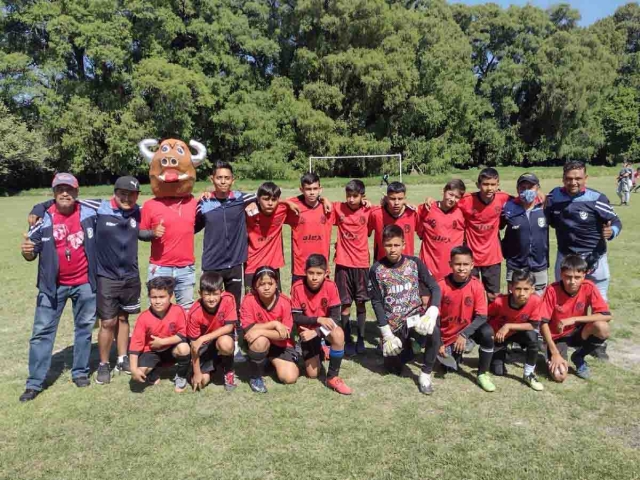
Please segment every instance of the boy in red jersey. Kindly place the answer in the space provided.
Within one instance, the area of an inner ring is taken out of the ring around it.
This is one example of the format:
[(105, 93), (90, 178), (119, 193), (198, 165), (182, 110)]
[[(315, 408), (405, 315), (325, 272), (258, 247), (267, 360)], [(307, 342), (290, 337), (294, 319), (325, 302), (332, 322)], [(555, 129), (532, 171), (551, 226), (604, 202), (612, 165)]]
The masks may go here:
[(258, 189), (257, 193), (258, 205), (258, 213), (252, 216), (247, 215), (246, 220), (248, 236), (248, 256), (244, 272), (245, 293), (250, 291), (254, 273), (260, 265), (269, 265), (276, 271), (278, 279), (278, 288), (281, 288), (280, 279), (280, 269), (285, 265), (283, 247), (282, 229), (289, 212), (296, 215), (300, 212), (296, 205), (288, 201), (280, 201), (281, 190), (274, 182), (264, 182)]
[[(367, 288), (370, 263), (368, 240), (368, 224), (371, 211), (364, 200), (365, 186), (361, 180), (352, 180), (345, 185), (346, 202), (333, 202), (334, 221), (338, 228), (335, 257), (336, 269), (334, 278), (339, 292), (342, 306), (340, 322), (345, 335), (345, 354), (351, 356), (365, 352), (364, 336), (365, 332), (366, 310), (365, 303), (369, 300)], [(357, 340), (355, 346), (352, 339), (350, 320), (351, 306), (354, 301), (356, 303), (357, 321)]]
[(585, 357), (603, 345), (610, 335), (608, 322), (612, 319), (608, 305), (593, 282), (585, 279), (588, 268), (587, 262), (578, 255), (567, 255), (563, 260), (561, 266), (561, 281), (551, 284), (545, 292), (540, 310), (541, 332), (547, 345), (548, 365), (551, 378), (560, 383), (566, 379), (568, 371), (568, 346), (577, 348), (570, 358), (576, 368), (576, 375), (586, 380), (591, 376)]
[(465, 193), (466, 188), (462, 180), (455, 179), (448, 182), (444, 188), (442, 201), (433, 203), (431, 207), (427, 208), (422, 204), (418, 209), (418, 216), (416, 228), (416, 233), (422, 241), (420, 257), (434, 277), (438, 281), (451, 273), (450, 260), (451, 248), (464, 243), (465, 222), (464, 217), (460, 209), (456, 208), (458, 203)]
[(511, 198), (509, 194), (499, 191), (499, 175), (496, 169), (488, 167), (483, 169), (479, 174), (477, 184), (479, 191), (463, 197), (458, 203), (458, 207), (465, 217), (465, 227), (466, 243), (474, 254), (474, 268), (472, 274), (482, 280), (489, 302), (490, 302), (500, 293), (501, 263), (503, 259), (499, 235), (501, 214), (504, 204)]
[(542, 391), (544, 387), (535, 376), (535, 368), (538, 352), (538, 344), (539, 310), (542, 300), (539, 295), (535, 295), (535, 278), (531, 272), (520, 270), (513, 270), (510, 282), (509, 283), (509, 295), (498, 295), (495, 300), (489, 305), (488, 314), (488, 322), (494, 333), (495, 349), (491, 364), (491, 370), (494, 375), (501, 376), (506, 375), (506, 369), (504, 365), (507, 346), (511, 343), (517, 343), (525, 347), (526, 353), (523, 381), (535, 391)]
[(131, 340), (129, 350), (131, 374), (133, 380), (142, 383), (146, 382), (155, 385), (160, 381), (156, 367), (166, 364), (177, 364), (177, 371), (174, 380), (176, 393), (183, 392), (187, 387), (187, 373), (190, 361), (190, 351), (189, 346), (186, 342), (186, 313), (182, 307), (171, 302), (171, 298), (174, 292), (175, 282), (172, 277), (155, 277), (147, 283), (150, 308), (141, 314), (137, 319)]
[(417, 217), (417, 212), (406, 204), (406, 186), (400, 182), (391, 182), (387, 188), (387, 194), (384, 200), (384, 206), (374, 208), (370, 214), (369, 221), (369, 234), (374, 233), (374, 256), (376, 261), (380, 261), (386, 255), (382, 239), (382, 234), (385, 226), (390, 225), (398, 225), (404, 231), (404, 242), (405, 246), (403, 254), (410, 256), (414, 256), (414, 237), (416, 229)]
[(247, 343), (251, 369), (250, 388), (257, 393), (266, 393), (267, 389), (263, 380), (265, 364), (268, 359), (275, 368), (278, 379), (285, 384), (294, 384), (300, 374), (297, 366), (298, 358), (291, 335), (291, 330), (293, 326), (291, 303), (288, 297), (280, 293), (277, 287), (277, 276), (275, 270), (268, 266), (262, 266), (254, 274), (251, 292), (244, 297), (241, 308), (241, 321), (244, 332), (244, 339)]
[(285, 223), (291, 226), (292, 285), (296, 281), (304, 278), (306, 260), (312, 253), (319, 253), (329, 259), (331, 234), (333, 223), (333, 213), (331, 209), (331, 204), (321, 197), (322, 189), (318, 175), (309, 171), (301, 177), (301, 196), (288, 200), (298, 207), (299, 214), (289, 211)]
[(305, 364), (306, 373), (309, 378), (317, 378), (321, 367), (321, 356), (323, 352), (321, 339), (325, 339), (330, 346), (329, 355), (329, 364), (326, 385), (341, 394), (350, 395), (352, 391), (339, 376), (340, 367), (344, 353), (344, 334), (342, 329), (338, 326), (341, 302), (336, 284), (327, 278), (327, 261), (325, 257), (319, 254), (313, 254), (306, 261), (306, 279), (297, 281), (292, 287), (291, 298), (294, 322), (298, 327), (301, 340), (302, 353)]
[(236, 389), (233, 358), (235, 345), (234, 336), (234, 328), (237, 321), (237, 312), (234, 295), (224, 291), (224, 279), (218, 272), (204, 272), (200, 279), (200, 300), (196, 302), (188, 314), (187, 327), (187, 335), (191, 345), (191, 356), (193, 373), (191, 382), (194, 392), (203, 388), (211, 382), (211, 375), (214, 371), (218, 362), (222, 364), (224, 379), (224, 387), (227, 392)]
[(440, 326), (442, 343), (439, 350), (439, 356), (453, 356), (458, 362), (464, 352), (467, 339), (472, 338), (479, 346), (478, 384), (484, 391), (493, 392), (495, 387), (488, 372), (490, 367), (494, 346), (493, 331), (487, 323), (487, 301), (484, 289), (480, 281), (471, 274), (474, 267), (473, 254), (467, 246), (458, 246), (451, 250), (450, 265), (453, 271), (442, 280), (438, 282), (442, 293)]

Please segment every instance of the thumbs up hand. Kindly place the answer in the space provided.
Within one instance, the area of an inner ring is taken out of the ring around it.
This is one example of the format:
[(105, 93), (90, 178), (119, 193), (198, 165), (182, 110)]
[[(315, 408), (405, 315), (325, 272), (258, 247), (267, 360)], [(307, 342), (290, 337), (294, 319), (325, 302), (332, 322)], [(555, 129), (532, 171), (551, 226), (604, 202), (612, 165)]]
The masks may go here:
[(613, 235), (613, 230), (611, 226), (611, 221), (606, 222), (608, 223), (603, 224), (602, 228), (602, 232), (603, 236), (606, 240), (608, 240), (612, 239)]
[(164, 219), (161, 219), (159, 223), (153, 228), (153, 233), (155, 238), (160, 238), (164, 235), (165, 231), (164, 223)]
[(23, 233), (23, 239), (21, 243), (21, 251), (23, 256), (31, 258), (35, 255), (35, 244), (29, 237), (27, 233)]

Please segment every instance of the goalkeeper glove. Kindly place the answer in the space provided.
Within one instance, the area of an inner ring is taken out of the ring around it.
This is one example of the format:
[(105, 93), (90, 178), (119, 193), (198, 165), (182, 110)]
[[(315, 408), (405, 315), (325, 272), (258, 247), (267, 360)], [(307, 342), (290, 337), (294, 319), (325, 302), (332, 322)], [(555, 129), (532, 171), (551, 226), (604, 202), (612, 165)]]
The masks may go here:
[(430, 306), (415, 327), (415, 331), (421, 335), (431, 335), (434, 331), (439, 313), (438, 307)]
[(399, 355), (402, 351), (403, 345), (402, 340), (397, 337), (393, 334), (389, 325), (382, 326), (380, 329), (383, 339), (383, 356), (395, 356)]

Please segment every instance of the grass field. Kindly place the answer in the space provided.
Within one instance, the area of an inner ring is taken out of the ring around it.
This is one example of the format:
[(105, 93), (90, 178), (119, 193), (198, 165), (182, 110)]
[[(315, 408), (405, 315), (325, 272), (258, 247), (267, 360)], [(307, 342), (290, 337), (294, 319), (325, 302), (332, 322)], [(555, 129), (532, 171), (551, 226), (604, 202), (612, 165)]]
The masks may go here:
[[(283, 386), (268, 378), (269, 394), (262, 396), (250, 392), (244, 366), (237, 369), (243, 383), (230, 395), (217, 384), (200, 393), (174, 394), (170, 380), (141, 394), (131, 391), (128, 376), (115, 377), (111, 385), (77, 389), (69, 378), (73, 324), (68, 306), (58, 333), (51, 386), (32, 403), (18, 404), (27, 374), (27, 357), (35, 300), (36, 263), (24, 262), (18, 249), (31, 205), (46, 198), (44, 191), (0, 200), (0, 277), (4, 286), (0, 306), (0, 333), (4, 340), (0, 355), (0, 479), (116, 479), (197, 478), (246, 479), (552, 479), (640, 479), (640, 320), (635, 313), (640, 300), (640, 253), (636, 247), (640, 222), (640, 195), (632, 195), (632, 207), (617, 209), (625, 227), (621, 236), (610, 245), (611, 280), (610, 299), (614, 316), (611, 349), (612, 363), (592, 362), (593, 379), (585, 382), (572, 375), (564, 385), (553, 384), (541, 375), (546, 391), (537, 393), (520, 383), (522, 361), (510, 366), (508, 377), (494, 379), (498, 389), (493, 395), (482, 391), (474, 383), (477, 349), (468, 359), (462, 373), (435, 379), (436, 393), (431, 397), (420, 396), (415, 383), (419, 369), (413, 364), (402, 379), (382, 374), (382, 361), (371, 342), (366, 356), (343, 362), (342, 375), (356, 393), (344, 398), (303, 377), (294, 386)], [(409, 198), (416, 203), (427, 195), (439, 197), (441, 185), (410, 185)], [(589, 185), (605, 192), (617, 204), (612, 176), (590, 179)], [(147, 272), (148, 244), (140, 244), (140, 272)], [(541, 171), (545, 192), (558, 184), (549, 172)], [(342, 189), (331, 186), (324, 193), (333, 200), (343, 199)], [(83, 192), (88, 196), (109, 193), (105, 187)], [(514, 175), (502, 186), (508, 191), (515, 191)], [(368, 323), (370, 341), (375, 342), (375, 325)], [(197, 235), (196, 253), (200, 257), (203, 239)], [(378, 197), (377, 186), (369, 189), (370, 198)], [(92, 356), (93, 369), (97, 364), (97, 351)], [(285, 291), (290, 287), (285, 274)]]

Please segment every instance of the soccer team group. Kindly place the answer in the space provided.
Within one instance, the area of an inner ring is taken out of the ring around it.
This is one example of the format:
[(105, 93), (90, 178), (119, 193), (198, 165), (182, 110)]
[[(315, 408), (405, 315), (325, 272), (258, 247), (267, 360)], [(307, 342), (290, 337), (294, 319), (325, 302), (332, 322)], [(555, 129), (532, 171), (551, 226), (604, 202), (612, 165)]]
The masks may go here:
[[(587, 355), (604, 355), (609, 329), (607, 242), (619, 235), (622, 225), (605, 195), (587, 187), (587, 167), (578, 161), (565, 164), (562, 186), (543, 196), (536, 174), (524, 173), (518, 180), (514, 197), (500, 190), (498, 171), (485, 167), (477, 177), (478, 192), (469, 193), (461, 180), (453, 179), (444, 186), (442, 200), (428, 199), (417, 208), (407, 203), (405, 184), (391, 182), (379, 207), (366, 199), (364, 182), (352, 179), (345, 185), (345, 202), (331, 202), (322, 196), (321, 180), (313, 172), (301, 176), (300, 196), (282, 201), (280, 188), (270, 181), (262, 184), (255, 195), (235, 191), (232, 165), (218, 162), (212, 174), (213, 189), (200, 197), (153, 198), (138, 206), (139, 183), (134, 177), (120, 177), (109, 200), (78, 200), (79, 184), (71, 174), (57, 174), (53, 182), (53, 199), (35, 206), (29, 216), (30, 229), (21, 246), (22, 256), (30, 262), (39, 256), (37, 305), (29, 354), (29, 375), (21, 401), (33, 400), (43, 390), (60, 317), (68, 298), (73, 302), (75, 333), (72, 378), (77, 387), (88, 386), (92, 330), (96, 316), (100, 321), (98, 340), (100, 362), (94, 380), (101, 385), (111, 381), (109, 356), (115, 338), (118, 354), (115, 370), (130, 373), (133, 381), (152, 385), (160, 382), (160, 367), (176, 365), (175, 392), (203, 389), (220, 370), (227, 392), (238, 386), (233, 363), (242, 348), (249, 363), (251, 390), (266, 393), (265, 367), (271, 364), (280, 383), (294, 384), (302, 371), (309, 377), (323, 379), (328, 387), (345, 396), (353, 393), (340, 376), (342, 358), (365, 354), (366, 302), (371, 302), (380, 334), (384, 364), (390, 373), (400, 374), (405, 364), (416, 359), (421, 365), (418, 387), (423, 394), (434, 393), (432, 371), (438, 362), (445, 371), (457, 370), (464, 354), (479, 346), (477, 384), (488, 393), (497, 389), (490, 375), (505, 376), (508, 344), (519, 344), (525, 353), (523, 382), (538, 392), (544, 388), (534, 373), (542, 336), (550, 378), (560, 383), (567, 378), (569, 359), (581, 379), (590, 377)], [(140, 312), (139, 240), (152, 242), (147, 285), (150, 307), (139, 315), (130, 338), (129, 315)], [(291, 226), (292, 286), (288, 295), (280, 290), (284, 264), (283, 225)], [(194, 235), (204, 229), (199, 298), (195, 301)], [(549, 284), (549, 226), (555, 229), (558, 245), (554, 283)], [(507, 294), (499, 293), (503, 259), (506, 263)], [(330, 260), (332, 227), (338, 228), (332, 264)], [(374, 261), (371, 267), (368, 238), (374, 236)], [(414, 235), (421, 239), (419, 256), (415, 256)], [(351, 312), (355, 303), (356, 322), (352, 333)]]

